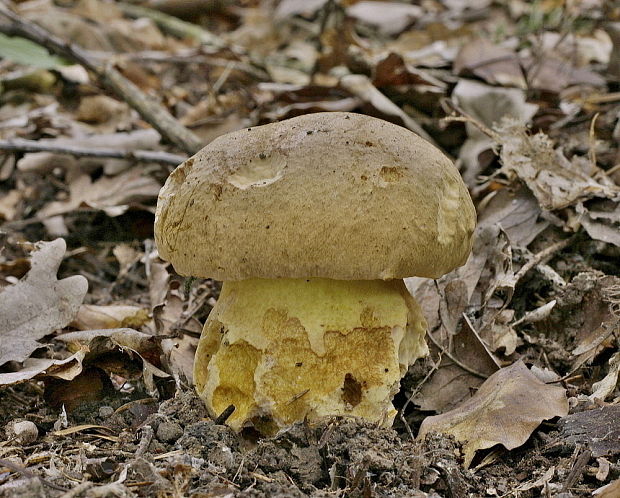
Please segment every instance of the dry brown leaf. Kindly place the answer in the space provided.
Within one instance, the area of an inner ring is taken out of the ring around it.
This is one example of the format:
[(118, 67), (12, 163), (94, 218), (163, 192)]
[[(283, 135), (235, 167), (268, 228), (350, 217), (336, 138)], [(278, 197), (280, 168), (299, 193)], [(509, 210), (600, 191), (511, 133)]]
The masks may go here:
[[(151, 306), (157, 334), (161, 335), (178, 334), (177, 328), (184, 317), (185, 307), (185, 300), (178, 281), (171, 281), (168, 269), (170, 264), (159, 259), (157, 252), (153, 251), (148, 257), (147, 276), (149, 283), (149, 291)], [(183, 321), (183, 329), (193, 333), (193, 335), (183, 334), (175, 340), (175, 348), (171, 351), (170, 364), (172, 372), (179, 372), (191, 382), (193, 375), (193, 362), (202, 326), (195, 318), (191, 317)]]
[(72, 324), (72, 326), (80, 330), (121, 328), (125, 327), (138, 328), (146, 324), (149, 320), (149, 314), (147, 310), (138, 306), (120, 305), (82, 305), (79, 310)]
[(453, 70), (455, 74), (460, 75), (472, 74), (492, 85), (514, 86), (525, 90), (527, 86), (517, 54), (510, 49), (499, 46), (484, 38), (478, 38), (463, 45), (454, 61)]
[(597, 63), (605, 65), (609, 63), (613, 48), (613, 44), (609, 35), (601, 29), (594, 29), (589, 35), (572, 33), (574, 32), (562, 33), (554, 31), (548, 31), (541, 34), (537, 41), (541, 49), (548, 53), (552, 53), (556, 56), (562, 59), (570, 62), (578, 67), (583, 67), (591, 63)]
[[(167, 39), (161, 32), (152, 20), (144, 18), (133, 20), (121, 19), (112, 21), (110, 24), (105, 26), (105, 31), (111, 43), (117, 51), (130, 53), (147, 50), (162, 50), (168, 48), (169, 44)], [(108, 3), (103, 4), (108, 6)]]
[(606, 84), (605, 79), (600, 75), (586, 68), (576, 68), (570, 62), (551, 56), (533, 58), (529, 60), (524, 60), (524, 65), (526, 68), (529, 88), (555, 93), (559, 93), (566, 88), (570, 86), (581, 86), (599, 88), (604, 88)]
[[(462, 365), (485, 376), (490, 376), (499, 369), (495, 360), (480, 339), (467, 324), (463, 324), (457, 334), (449, 339), (442, 338), (435, 332), (434, 337), (459, 361), (461, 365), (456, 364), (443, 353), (439, 367), (429, 380), (421, 386), (419, 392), (414, 398), (415, 403), (423, 410), (442, 412), (451, 409), (459, 403), (470, 396), (472, 391), (478, 388), (484, 379), (464, 369)], [(437, 349), (430, 341), (431, 345), (431, 352), (434, 357), (437, 353)]]
[(589, 236), (593, 239), (616, 245), (620, 248), (620, 203), (604, 200), (597, 203), (589, 203), (587, 208), (581, 203), (576, 204), (576, 211), (579, 216), (579, 220)]
[(77, 110), (76, 119), (96, 126), (97, 131), (104, 132), (112, 132), (125, 129), (131, 126), (131, 113), (128, 105), (104, 95), (97, 95), (83, 97)]
[(71, 198), (67, 201), (56, 201), (49, 204), (38, 212), (40, 219), (70, 212), (84, 206), (104, 211), (109, 216), (118, 216), (124, 213), (133, 205), (139, 203), (156, 199), (161, 186), (156, 180), (148, 176), (142, 175), (142, 168), (133, 168), (115, 176), (104, 176), (93, 182), (90, 175), (82, 174), (73, 179), (69, 186)]
[(494, 321), (482, 330), (480, 331), (480, 335), (486, 345), (487, 344), (490, 350), (495, 353), (499, 352), (508, 357), (515, 352), (519, 342), (518, 337), (516, 332), (510, 323), (514, 317), (514, 310), (509, 309), (505, 309), (499, 313)]
[[(408, 286), (420, 304), (436, 342), (470, 371), (457, 364), (444, 354), (441, 359), (440, 367), (422, 387), (415, 401), (425, 409), (444, 410), (450, 408), (470, 394), (470, 390), (480, 385), (482, 379), (471, 371), (490, 376), (497, 368), (497, 362), (480, 336), (488, 337), (496, 322), (510, 301), (514, 286), (510, 243), (505, 233), (497, 223), (491, 219), (484, 223), (480, 222), (475, 232), (473, 250), (466, 264), (434, 282), (419, 279), (406, 279)], [(472, 328), (462, 320), (465, 312), (477, 316)]]
[(594, 180), (591, 175), (599, 170), (586, 173), (577, 160), (569, 161), (560, 150), (555, 150), (552, 142), (547, 135), (540, 133), (529, 135), (522, 124), (511, 119), (504, 119), (496, 129), (499, 134), (500, 156), (502, 164), (501, 171), (510, 179), (517, 177), (529, 187), (543, 209), (552, 210), (561, 209), (575, 204), (580, 201), (594, 197), (615, 198), (620, 195), (620, 188), (608, 182)]
[(88, 289), (88, 281), (82, 276), (73, 276), (58, 281), (56, 274), (65, 254), (66, 246), (64, 239), (57, 239), (51, 242), (41, 242), (37, 244), (37, 251), (33, 253), (31, 260), (31, 268), (25, 278), (13, 286), (5, 288), (0, 295), (0, 365), (10, 361), (22, 362), (35, 350), (45, 346), (37, 341), (56, 330), (64, 327), (73, 320)]
[(126, 276), (130, 270), (143, 256), (143, 254), (127, 244), (119, 244), (112, 249), (113, 254), (119, 263), (119, 272), (117, 278), (119, 280)]
[(592, 385), (593, 393), (588, 397), (593, 401), (596, 399), (603, 401), (609, 396), (614, 393), (617, 387), (620, 373), (620, 353), (615, 353), (609, 360), (609, 370), (606, 376), (601, 380)]
[(448, 25), (440, 23), (431, 23), (418, 29), (406, 29), (395, 41), (387, 41), (384, 46), (378, 48), (379, 53), (392, 52), (399, 54), (410, 65), (416, 67), (444, 67), (452, 62), (462, 44), (474, 36), (471, 27), (466, 24)]
[[(93, 366), (107, 371), (114, 372), (120, 368), (123, 374), (130, 378), (142, 376), (145, 386), (150, 394), (156, 393), (154, 382), (154, 377), (169, 377), (169, 374), (162, 370), (162, 365), (167, 359), (173, 346), (172, 342), (168, 339), (163, 339), (128, 328), (116, 328), (118, 329), (92, 330), (72, 332), (58, 336), (57, 339), (70, 345), (75, 345), (79, 348), (87, 346), (89, 351), (84, 360), (84, 365)], [(142, 365), (141, 370), (135, 372), (129, 360), (135, 354), (140, 358)], [(129, 354), (129, 358), (114, 358), (109, 354), (116, 351)]]
[(276, 19), (283, 19), (297, 15), (308, 16), (314, 14), (326, 4), (328, 0), (281, 0), (275, 10), (274, 15)]
[(65, 9), (60, 9), (45, 5), (40, 12), (31, 11), (26, 14), (27, 19), (43, 27), (55, 35), (65, 40), (69, 40), (82, 48), (95, 51), (109, 52), (113, 51), (113, 47), (105, 33), (101, 25), (97, 25), (79, 16), (66, 11)]
[(381, 87), (391, 85), (413, 85), (413, 88), (422, 89), (431, 89), (439, 93), (444, 94), (446, 90), (447, 86), (444, 82), (433, 76), (428, 72), (418, 68), (405, 61), (402, 56), (393, 52), (389, 52), (386, 56), (381, 58), (376, 64), (374, 71), (373, 84), (377, 87)]
[(376, 27), (383, 33), (389, 35), (394, 35), (403, 31), (407, 26), (420, 17), (421, 17), (424, 11), (421, 7), (404, 3), (376, 1), (368, 1), (364, 0), (356, 3), (346, 9), (347, 14), (360, 22)]
[(492, 198), (487, 198), (485, 207), (479, 215), (479, 225), (486, 225), (498, 224), (506, 234), (513, 247), (526, 248), (545, 228), (549, 226), (549, 222), (540, 218), (542, 211), (536, 199), (528, 188), (524, 186), (515, 186), (515, 188), (505, 188), (494, 192)]
[(545, 384), (529, 371), (523, 362), (519, 361), (509, 367), (503, 368), (486, 380), (473, 396), (456, 408), (443, 414), (426, 418), (422, 424), (418, 438), (422, 438), (430, 432), (438, 432), (450, 434), (463, 443), (465, 464), (468, 468), (477, 450), (484, 449), (500, 444), (511, 450), (524, 444), (538, 425), (544, 420), (568, 414), (568, 403), (564, 388)]
[(263, 57), (278, 51), (279, 46), (282, 42), (282, 33), (276, 27), (273, 12), (265, 5), (258, 5), (260, 6), (246, 8), (241, 12), (242, 18), (240, 26), (236, 29), (226, 34), (225, 38), (230, 42), (230, 45), (243, 47), (251, 53), (257, 56)]
[(367, 76), (359, 74), (351, 74), (341, 78), (340, 83), (342, 87), (373, 107), (381, 113), (400, 119), (405, 126), (420, 136), (434, 144), (434, 141), (418, 123), (378, 90), (372, 83)]
[(113, 3), (96, 0), (80, 0), (72, 7), (71, 12), (82, 17), (90, 20), (96, 23), (106, 23), (123, 18), (122, 11)]
[[(527, 102), (525, 92), (518, 88), (508, 88), (494, 87), (470, 80), (461, 79), (453, 90), (452, 97), (456, 104), (470, 116), (490, 128), (501, 121), (502, 117), (512, 117), (515, 121), (527, 125), (538, 110), (538, 106)], [(476, 185), (478, 176), (486, 164), (482, 159), (492, 160), (495, 156), (489, 152), (495, 147), (493, 140), (476, 127), (473, 123), (466, 122), (466, 130), (469, 138), (462, 145), (458, 156), (465, 165), (463, 176), (466, 183), (472, 187)]]
[[(146, 150), (157, 150), (161, 137), (153, 128), (133, 131), (105, 134), (95, 134), (71, 138), (63, 137), (55, 139), (40, 139), (39, 143), (54, 146), (67, 146), (115, 149), (123, 151)], [(83, 173), (103, 166), (105, 174), (109, 175), (116, 174), (129, 168), (133, 163), (132, 161), (117, 159), (91, 158), (82, 158), (47, 152), (25, 154), (17, 163), (18, 170), (23, 171), (44, 173), (56, 168), (60, 168), (65, 171), (69, 171), (77, 169)]]
[(68, 381), (49, 377), (44, 377), (44, 398), (47, 404), (57, 409), (62, 408), (70, 412), (87, 402), (98, 401), (102, 399), (105, 395), (111, 395), (114, 391), (114, 387), (109, 377), (106, 372), (99, 368), (84, 366), (83, 370), (76, 376)]
[(15, 372), (0, 373), (0, 385), (8, 385), (20, 383), (38, 377), (53, 377), (65, 380), (71, 380), (77, 376), (82, 372), (82, 362), (87, 351), (87, 348), (82, 348), (69, 357), (62, 360), (58, 360), (42, 358), (29, 358), (24, 361), (22, 367), (19, 371)]

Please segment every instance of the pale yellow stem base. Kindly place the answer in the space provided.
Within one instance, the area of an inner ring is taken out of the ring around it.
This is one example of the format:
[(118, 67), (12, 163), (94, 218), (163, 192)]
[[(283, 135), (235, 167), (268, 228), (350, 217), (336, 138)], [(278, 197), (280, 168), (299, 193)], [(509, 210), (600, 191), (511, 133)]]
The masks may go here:
[(252, 425), (268, 435), (304, 419), (311, 421), (327, 416), (352, 415), (390, 426), (396, 413), (391, 401), (408, 366), (428, 352), (424, 339), (426, 323), (419, 306), (408, 292), (402, 280), (347, 281), (312, 278), (308, 279), (258, 279), (225, 282), (218, 301), (205, 324), (196, 355), (193, 374), (197, 389), (212, 416), (217, 416), (232, 404), (236, 409), (226, 423), (236, 430)]

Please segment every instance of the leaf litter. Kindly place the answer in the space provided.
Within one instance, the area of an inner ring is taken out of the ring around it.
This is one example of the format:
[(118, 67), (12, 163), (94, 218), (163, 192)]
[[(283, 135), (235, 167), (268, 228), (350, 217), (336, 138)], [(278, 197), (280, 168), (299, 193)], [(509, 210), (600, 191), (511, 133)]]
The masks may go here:
[[(354, 419), (328, 419), (314, 426), (298, 425), (271, 439), (231, 433), (220, 420), (211, 420), (191, 388), (192, 360), (201, 326), (219, 295), (218, 282), (180, 277), (158, 255), (151, 238), (156, 194), (171, 169), (163, 162), (74, 155), (70, 149), (185, 154), (163, 130), (155, 131), (133, 103), (76, 62), (15, 38), (0, 64), (0, 142), (25, 138), (51, 150), (36, 152), (5, 150), (0, 163), (0, 325), (0, 416), (7, 423), (0, 437), (0, 496), (58, 496), (67, 491), (75, 496), (533, 496), (558, 494), (616, 496), (620, 473), (612, 421), (619, 399), (618, 314), (620, 170), (618, 166), (618, 13), (604, 2), (428, 2), (418, 3), (339, 1), (210, 4), (207, 16), (201, 2), (111, 2), (78, 0), (66, 2), (25, 2), (13, 7), (18, 15), (95, 54), (144, 93), (151, 95), (204, 145), (225, 132), (316, 111), (360, 111), (395, 122), (431, 139), (456, 161), (476, 203), (479, 220), (472, 256), (464, 266), (436, 281), (409, 279), (407, 285), (419, 300), (429, 324), (430, 357), (412, 366), (394, 402), (401, 412), (393, 429), (377, 428)], [(36, 424), (37, 437), (17, 447), (11, 428), (22, 421)]]

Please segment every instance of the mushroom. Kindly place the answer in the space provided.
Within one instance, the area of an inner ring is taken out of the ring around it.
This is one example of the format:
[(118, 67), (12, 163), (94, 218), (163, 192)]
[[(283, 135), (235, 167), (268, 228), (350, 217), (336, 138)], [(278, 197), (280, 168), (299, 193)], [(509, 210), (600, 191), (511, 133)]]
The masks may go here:
[(219, 137), (173, 171), (159, 195), (155, 224), (155, 237), (160, 256), (171, 262), (179, 274), (223, 280), (221, 293), (204, 326), (194, 362), (194, 383), (212, 416), (221, 415), (231, 404), (236, 408), (226, 423), (237, 431), (249, 425), (268, 435), (303, 419), (310, 421), (326, 416), (351, 415), (390, 426), (396, 413), (391, 401), (408, 366), (428, 352), (425, 342), (426, 323), (419, 306), (408, 292), (402, 278), (413, 276), (436, 278), (463, 264), (470, 253), (476, 214), (469, 193), (453, 163), (435, 147), (403, 127), (360, 114), (334, 112), (306, 115), (279, 122), (233, 132)]

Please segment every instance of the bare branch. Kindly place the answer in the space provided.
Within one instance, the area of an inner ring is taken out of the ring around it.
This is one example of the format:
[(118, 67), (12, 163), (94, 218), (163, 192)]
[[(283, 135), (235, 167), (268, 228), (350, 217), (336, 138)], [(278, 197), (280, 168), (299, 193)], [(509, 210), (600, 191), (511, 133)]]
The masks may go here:
[(52, 141), (43, 142), (39, 141), (19, 139), (13, 139), (11, 140), (0, 140), (0, 150), (5, 151), (30, 152), (49, 152), (61, 154), (66, 154), (78, 157), (92, 157), (122, 159), (144, 162), (151, 162), (160, 164), (176, 166), (186, 160), (187, 156), (168, 153), (164, 151), (131, 150), (120, 150), (105, 148), (98, 148), (80, 147), (69, 145), (63, 145), (57, 144)]
[(11, 21), (11, 24), (0, 23), (0, 32), (12, 36), (20, 36), (28, 39), (46, 48), (51, 52), (74, 61), (78, 63), (95, 74), (102, 84), (112, 90), (132, 107), (165, 138), (175, 145), (189, 154), (193, 154), (203, 147), (199, 138), (181, 124), (158, 102), (144, 93), (110, 64), (103, 64), (93, 58), (88, 52), (57, 37), (41, 27), (22, 18), (7, 7), (5, 3), (0, 3), (0, 13)]

